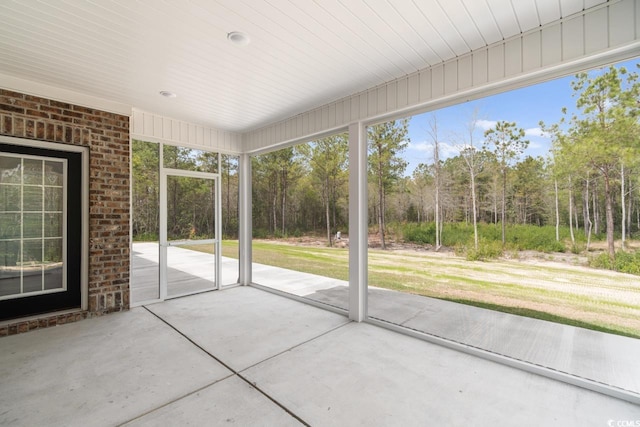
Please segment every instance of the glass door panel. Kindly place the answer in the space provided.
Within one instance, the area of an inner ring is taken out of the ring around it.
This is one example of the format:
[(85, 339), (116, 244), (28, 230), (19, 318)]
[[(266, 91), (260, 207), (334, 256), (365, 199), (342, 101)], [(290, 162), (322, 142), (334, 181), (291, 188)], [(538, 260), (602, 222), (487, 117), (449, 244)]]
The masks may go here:
[(216, 289), (215, 274), (215, 243), (188, 243), (186, 242), (176, 246), (169, 245), (167, 249), (167, 296), (172, 297)]
[(215, 228), (215, 179), (184, 176), (167, 175), (167, 241), (202, 240), (216, 239)]
[(149, 301), (158, 300), (160, 296), (160, 247), (159, 243), (160, 229), (159, 217), (160, 213), (160, 145), (156, 143), (138, 140), (132, 140), (132, 240), (132, 261), (130, 295), (131, 305), (137, 305)]
[(147, 242), (134, 242), (132, 246), (132, 268), (131, 291), (131, 300), (132, 304), (137, 304), (148, 301), (156, 300), (160, 298), (159, 263), (160, 246), (157, 241)]
[(166, 223), (164, 245), (166, 252), (165, 274), (166, 282), (166, 297), (173, 297), (217, 289), (219, 257), (218, 222), (217, 180), (213, 175), (193, 172), (169, 172), (165, 175), (166, 195), (165, 215)]

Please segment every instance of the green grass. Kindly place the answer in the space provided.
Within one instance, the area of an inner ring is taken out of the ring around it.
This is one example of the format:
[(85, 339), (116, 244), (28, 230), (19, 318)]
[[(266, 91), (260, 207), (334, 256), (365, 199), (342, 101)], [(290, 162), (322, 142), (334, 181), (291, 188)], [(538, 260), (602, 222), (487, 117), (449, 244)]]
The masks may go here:
[[(640, 324), (637, 320), (638, 306), (623, 300), (609, 299), (596, 295), (576, 293), (574, 287), (578, 285), (587, 289), (593, 283), (599, 283), (598, 287), (615, 291), (621, 289), (620, 279), (609, 278), (609, 273), (596, 270), (590, 271), (552, 266), (542, 266), (512, 261), (471, 262), (461, 257), (440, 255), (427, 252), (403, 253), (369, 249), (368, 279), (371, 286), (442, 299), (508, 313), (632, 337), (640, 339)], [(348, 249), (307, 246), (298, 246), (271, 241), (253, 241), (253, 262), (344, 280), (348, 280)], [(238, 241), (222, 241), (223, 256), (238, 258)], [(527, 281), (532, 278), (549, 281), (556, 289), (532, 285)], [(640, 281), (637, 287), (633, 286), (631, 292), (640, 292)], [(210, 251), (210, 245), (200, 249)], [(559, 277), (563, 278), (563, 282), (554, 281)], [(634, 280), (624, 276), (620, 276), (625, 280)], [(565, 282), (571, 284), (563, 288)]]
[(610, 260), (608, 253), (603, 253), (590, 259), (589, 263), (592, 267), (622, 272), (631, 274), (640, 275), (640, 251), (632, 252), (628, 252), (620, 250), (616, 252), (614, 261)]

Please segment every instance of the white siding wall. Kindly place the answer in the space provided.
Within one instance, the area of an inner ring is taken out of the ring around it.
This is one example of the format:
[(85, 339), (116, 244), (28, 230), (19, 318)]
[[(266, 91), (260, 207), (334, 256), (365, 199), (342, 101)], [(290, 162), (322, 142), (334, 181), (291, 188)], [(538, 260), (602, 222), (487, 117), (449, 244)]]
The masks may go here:
[(219, 130), (177, 120), (138, 110), (133, 108), (131, 127), (131, 138), (156, 142), (160, 141), (173, 144), (232, 154), (241, 153), (241, 135), (237, 133)]
[(529, 84), (536, 83), (583, 69), (640, 55), (640, 0), (622, 0), (611, 2), (496, 44), (479, 49), (471, 53), (356, 94), (263, 128), (243, 134), (242, 147), (244, 152), (256, 152), (272, 146), (315, 137), (345, 128), (350, 123), (358, 121), (370, 122), (407, 115)]

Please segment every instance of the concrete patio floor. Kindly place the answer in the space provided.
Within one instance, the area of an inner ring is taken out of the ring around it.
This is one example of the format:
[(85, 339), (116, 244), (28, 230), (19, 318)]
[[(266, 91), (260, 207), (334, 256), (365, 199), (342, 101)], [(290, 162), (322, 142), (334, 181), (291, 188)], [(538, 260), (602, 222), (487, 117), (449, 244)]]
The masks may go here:
[[(592, 381), (632, 395), (640, 402), (640, 340), (480, 308), (446, 301), (371, 287), (368, 295), (369, 317), (490, 352), (510, 359), (544, 367), (554, 372)], [(263, 286), (313, 301), (344, 309), (348, 309), (348, 289), (347, 282), (321, 276), (253, 263), (253, 281)], [(184, 278), (187, 283), (197, 283), (204, 271), (212, 270), (213, 261), (210, 255), (170, 246), (173, 263), (172, 276)], [(134, 266), (132, 292), (137, 290), (140, 283), (154, 283), (157, 290), (157, 264), (155, 264), (156, 275), (150, 278), (147, 263), (157, 256), (157, 245), (135, 243), (134, 248)], [(237, 263), (223, 257), (222, 272), (229, 282), (237, 273)]]
[(205, 293), (136, 308), (130, 311), (0, 339), (0, 425), (41, 426), (183, 425), (221, 425), (225, 424), (277, 426), (297, 425), (336, 426), (366, 425), (527, 426), (607, 426), (609, 422), (640, 420), (640, 406), (462, 353), (371, 325), (348, 322), (347, 317), (249, 287), (239, 287), (218, 292)]

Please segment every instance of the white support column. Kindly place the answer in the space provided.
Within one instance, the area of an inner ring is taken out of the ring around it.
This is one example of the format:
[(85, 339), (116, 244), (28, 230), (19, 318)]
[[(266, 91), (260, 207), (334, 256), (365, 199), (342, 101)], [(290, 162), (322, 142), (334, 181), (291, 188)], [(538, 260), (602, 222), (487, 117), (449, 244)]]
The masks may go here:
[(239, 283), (242, 285), (250, 285), (252, 280), (252, 187), (251, 156), (245, 153), (240, 155), (239, 160), (239, 259)]
[(164, 151), (164, 144), (160, 143), (159, 146), (159, 228), (159, 296), (160, 300), (165, 300), (167, 297), (167, 264), (168, 260), (167, 247), (167, 180), (164, 170), (164, 159), (163, 155)]
[(367, 263), (368, 246), (367, 163), (367, 149), (366, 130), (362, 123), (354, 123), (349, 126), (349, 319), (359, 322), (365, 320), (367, 313)]
[[(215, 226), (215, 237), (216, 241), (214, 245), (215, 255), (215, 285), (217, 290), (222, 290), (222, 276), (221, 272), (222, 260), (222, 211), (221, 176), (221, 171), (218, 169), (218, 175), (214, 182), (215, 188), (215, 217), (216, 221)], [(221, 165), (221, 155), (218, 153), (217, 165)]]

